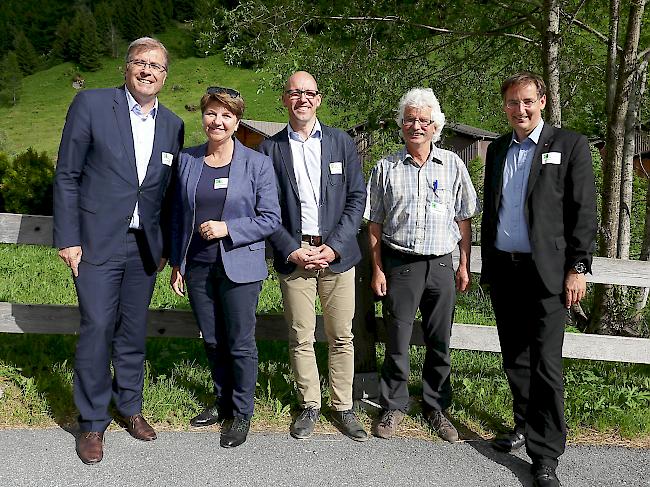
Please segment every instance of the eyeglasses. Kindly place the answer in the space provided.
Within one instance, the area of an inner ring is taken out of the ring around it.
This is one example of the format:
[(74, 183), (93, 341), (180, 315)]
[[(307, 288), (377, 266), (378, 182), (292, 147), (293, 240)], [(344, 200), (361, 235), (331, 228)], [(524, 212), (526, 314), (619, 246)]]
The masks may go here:
[(157, 72), (160, 73), (167, 71), (166, 67), (157, 63), (149, 63), (142, 60), (136, 60), (129, 60), (127, 63), (135, 66), (141, 69), (145, 69), (148, 67)]
[(421, 128), (426, 129), (433, 121), (429, 119), (409, 118), (405, 118), (407, 119), (402, 119), (403, 126), (408, 127), (412, 126), (416, 123), (414, 122), (419, 122)]
[(508, 100), (505, 105), (507, 109), (513, 109), (518, 108), (522, 103), (525, 108), (531, 108), (536, 102), (540, 100), (540, 98), (535, 99), (513, 100)]
[(212, 86), (207, 88), (206, 93), (209, 94), (223, 94), (223, 93), (227, 94), (231, 97), (233, 98), (237, 98), (241, 97), (241, 95), (239, 91), (229, 88), (216, 86)]
[(310, 100), (314, 98), (321, 93), (317, 90), (309, 90), (293, 89), (291, 90), (287, 90), (284, 92), (289, 98), (293, 99), (297, 99), (301, 98), (304, 93), (306, 98)]

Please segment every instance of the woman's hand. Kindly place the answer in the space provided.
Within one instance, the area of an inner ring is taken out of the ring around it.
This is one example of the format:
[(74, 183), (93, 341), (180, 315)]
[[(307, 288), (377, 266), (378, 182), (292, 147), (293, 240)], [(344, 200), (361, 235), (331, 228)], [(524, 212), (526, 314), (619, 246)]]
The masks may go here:
[(174, 266), (171, 273), (170, 284), (174, 292), (183, 298), (185, 289), (183, 276), (180, 272), (180, 266)]
[(220, 221), (208, 220), (200, 225), (199, 228), (200, 235), (206, 240), (210, 240), (215, 239), (222, 238), (228, 235), (228, 231), (226, 223), (224, 221)]

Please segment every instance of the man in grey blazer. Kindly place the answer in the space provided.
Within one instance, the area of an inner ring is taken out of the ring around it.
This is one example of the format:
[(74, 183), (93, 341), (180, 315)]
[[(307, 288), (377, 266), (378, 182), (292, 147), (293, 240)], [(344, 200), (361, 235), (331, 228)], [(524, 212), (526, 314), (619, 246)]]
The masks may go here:
[[(167, 50), (158, 40), (142, 38), (130, 44), (126, 58), (124, 87), (82, 91), (74, 99), (69, 109), (61, 141), (54, 184), (54, 244), (64, 262), (71, 268), (78, 298), (81, 317), (80, 334), (75, 357), (74, 399), (79, 412), (80, 434), (77, 439), (77, 453), (85, 464), (102, 461), (104, 432), (111, 421), (108, 406), (112, 398), (128, 432), (137, 439), (148, 441), (156, 439), (156, 433), (141, 415), (147, 312), (156, 278), (156, 270), (165, 264), (162, 224), (166, 213), (166, 191), (183, 142), (183, 122), (158, 102), (157, 96), (167, 77), (168, 61)], [(110, 363), (115, 371), (111, 377)]]
[(355, 291), (354, 266), (361, 256), (356, 237), (364, 209), (366, 193), (361, 168), (354, 141), (345, 133), (320, 123), (315, 113), (322, 101), (315, 79), (308, 72), (298, 71), (287, 80), (282, 98), (289, 115), (288, 127), (261, 144), (260, 151), (273, 159), (283, 224), (270, 238), (274, 251), (274, 264), (279, 275), (289, 333), (290, 358), (297, 384), (301, 411), (291, 426), (291, 435), (301, 440), (310, 437), (320, 414), (321, 400), (320, 381), (313, 347), (316, 320), (315, 301), (318, 292), (322, 306), (324, 325), (329, 347), (329, 374), (334, 421), (346, 435), (357, 441), (366, 441), (367, 434), (354, 414), (352, 398), (354, 363), (352, 320), (354, 315)]

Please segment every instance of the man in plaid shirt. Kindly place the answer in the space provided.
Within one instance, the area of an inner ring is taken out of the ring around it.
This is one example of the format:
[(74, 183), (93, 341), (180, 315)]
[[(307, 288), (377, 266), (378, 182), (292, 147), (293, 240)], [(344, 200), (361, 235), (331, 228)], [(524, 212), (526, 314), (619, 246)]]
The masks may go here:
[[(413, 88), (400, 99), (397, 120), (406, 146), (397, 153), (379, 161), (373, 170), (368, 186), (368, 209), (370, 251), (373, 272), (371, 286), (376, 296), (385, 297), (383, 311), (387, 333), (386, 350), (380, 385), (380, 403), (384, 411), (374, 430), (375, 435), (384, 438), (393, 436), (408, 407), (409, 346), (416, 310), (420, 308), (426, 352), (422, 375), (423, 389), (423, 411), (431, 427), (442, 438), (450, 442), (458, 441), (458, 431), (442, 412), (451, 405), (450, 364), (450, 336), (457, 290), (465, 292), (470, 285), (471, 218), (480, 210), (477, 196), (464, 163), (457, 155), (434, 145), (440, 138), (445, 118), (431, 89)], [(454, 272), (451, 253), (457, 244), (461, 250), (458, 270)]]

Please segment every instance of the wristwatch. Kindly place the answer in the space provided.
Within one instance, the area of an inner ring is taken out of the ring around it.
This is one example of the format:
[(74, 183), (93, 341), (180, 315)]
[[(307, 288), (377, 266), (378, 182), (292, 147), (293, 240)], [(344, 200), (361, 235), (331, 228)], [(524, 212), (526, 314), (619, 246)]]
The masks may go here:
[(582, 261), (580, 261), (575, 264), (574, 263), (573, 269), (579, 274), (586, 274), (587, 272), (587, 268), (586, 264)]

